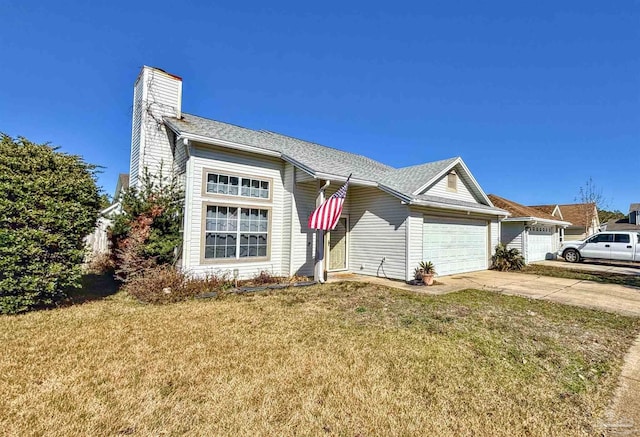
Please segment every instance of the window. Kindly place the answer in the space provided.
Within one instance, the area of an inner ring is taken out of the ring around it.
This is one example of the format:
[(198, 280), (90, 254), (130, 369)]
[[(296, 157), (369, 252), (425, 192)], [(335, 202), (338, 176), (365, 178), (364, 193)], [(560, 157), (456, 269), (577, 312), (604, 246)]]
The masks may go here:
[(613, 242), (613, 234), (600, 234), (593, 237), (589, 240), (586, 242), (591, 243), (604, 243)]
[(452, 172), (448, 174), (447, 179), (447, 189), (450, 191), (457, 191), (457, 176), (455, 172)]
[(267, 209), (233, 207), (214, 205), (207, 205), (206, 213), (204, 259), (240, 259), (256, 257), (266, 257), (268, 252), (269, 213)]
[(245, 177), (227, 175), (216, 173), (206, 173), (206, 192), (212, 194), (220, 194), (265, 199), (270, 198), (270, 182), (266, 180), (256, 179)]
[(619, 243), (630, 243), (630, 236), (627, 234), (614, 234), (614, 242)]

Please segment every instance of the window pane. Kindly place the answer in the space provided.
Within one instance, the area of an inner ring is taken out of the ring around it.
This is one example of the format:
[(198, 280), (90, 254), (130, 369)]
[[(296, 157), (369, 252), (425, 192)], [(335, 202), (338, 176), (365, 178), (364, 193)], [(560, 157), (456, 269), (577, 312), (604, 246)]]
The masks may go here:
[(629, 235), (625, 234), (615, 234), (614, 241), (614, 242), (625, 243), (629, 243), (630, 241), (630, 239)]
[(209, 173), (207, 177), (207, 182), (212, 183), (217, 183), (218, 181), (218, 176), (217, 174)]
[(258, 249), (258, 256), (266, 256), (266, 246), (259, 246)]
[(215, 235), (213, 234), (208, 233), (206, 236), (205, 244), (208, 246), (213, 246), (215, 242)]
[(248, 249), (248, 256), (251, 257), (257, 256), (257, 248), (254, 246), (250, 246)]
[(225, 247), (223, 246), (216, 246), (215, 251), (215, 258), (224, 258), (225, 256)]
[(263, 234), (264, 235), (259, 235), (257, 236), (258, 240), (258, 244), (267, 246), (266, 245), (267, 243), (267, 236)]
[(206, 246), (205, 249), (205, 258), (213, 258), (214, 256), (214, 247), (212, 246)]
[(260, 188), (260, 181), (258, 180), (252, 180), (251, 183), (252, 188)]
[(207, 231), (211, 231), (216, 230), (216, 228), (217, 220), (213, 219), (207, 219), (206, 222), (206, 229)]
[(238, 193), (238, 187), (236, 186), (233, 186), (229, 187), (229, 194), (233, 195), (237, 195)]
[(219, 178), (218, 182), (221, 184), (228, 184), (229, 180), (229, 177), (225, 175), (220, 175)]
[(237, 186), (239, 185), (239, 178), (237, 177), (230, 177), (230, 185)]
[(262, 181), (261, 184), (261, 188), (265, 190), (268, 190), (269, 186), (269, 182), (267, 181)]

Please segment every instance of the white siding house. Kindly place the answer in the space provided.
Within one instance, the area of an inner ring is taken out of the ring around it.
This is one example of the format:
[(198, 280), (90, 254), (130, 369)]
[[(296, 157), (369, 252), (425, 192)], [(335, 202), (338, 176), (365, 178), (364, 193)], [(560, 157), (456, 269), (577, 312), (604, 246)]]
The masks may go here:
[[(441, 275), (488, 268), (490, 256), (499, 238), (499, 220), (509, 215), (505, 210), (495, 207), (460, 157), (397, 169), (365, 157), (275, 133), (249, 129), (184, 113), (182, 109), (182, 78), (145, 65), (135, 84), (131, 148), (131, 185), (139, 185), (145, 169), (153, 173), (169, 170), (182, 179), (185, 192), (181, 267), (196, 275), (212, 272), (226, 272), (239, 277), (249, 277), (264, 269), (276, 275), (313, 275), (317, 243), (325, 246), (324, 271), (344, 271), (403, 280), (411, 279), (415, 268), (421, 260), (432, 260)], [(337, 190), (351, 174), (350, 183), (341, 218), (336, 228), (320, 239), (317, 233), (307, 227), (307, 220), (317, 205), (321, 189), (327, 197)]]
[(561, 245), (561, 236), (564, 229), (571, 225), (569, 221), (560, 220), (551, 214), (536, 208), (522, 205), (495, 195), (488, 196), (495, 205), (508, 211), (512, 215), (501, 222), (501, 241), (507, 248), (519, 250), (527, 263), (553, 258), (555, 253)]

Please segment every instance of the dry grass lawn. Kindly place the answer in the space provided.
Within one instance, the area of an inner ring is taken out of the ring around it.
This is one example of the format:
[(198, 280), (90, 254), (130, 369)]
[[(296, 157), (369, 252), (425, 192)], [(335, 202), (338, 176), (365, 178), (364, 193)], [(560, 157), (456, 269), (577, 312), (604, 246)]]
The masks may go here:
[(348, 436), (401, 435), (554, 436), (599, 435), (602, 415), (616, 384), (622, 358), (640, 328), (639, 320), (601, 312), (473, 290), (437, 297), (420, 296), (363, 283), (344, 283), (159, 306), (143, 305), (119, 294), (106, 299), (60, 309), (0, 318), (0, 427), (6, 435), (140, 435), (333, 435)]

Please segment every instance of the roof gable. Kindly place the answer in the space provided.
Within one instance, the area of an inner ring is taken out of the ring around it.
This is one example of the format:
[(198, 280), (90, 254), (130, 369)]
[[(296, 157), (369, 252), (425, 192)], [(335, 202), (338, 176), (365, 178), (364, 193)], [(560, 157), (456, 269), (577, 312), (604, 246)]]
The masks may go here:
[(558, 205), (565, 220), (570, 221), (575, 226), (586, 227), (590, 227), (594, 221), (599, 222), (595, 203), (581, 203), (579, 204), (568, 204)]

